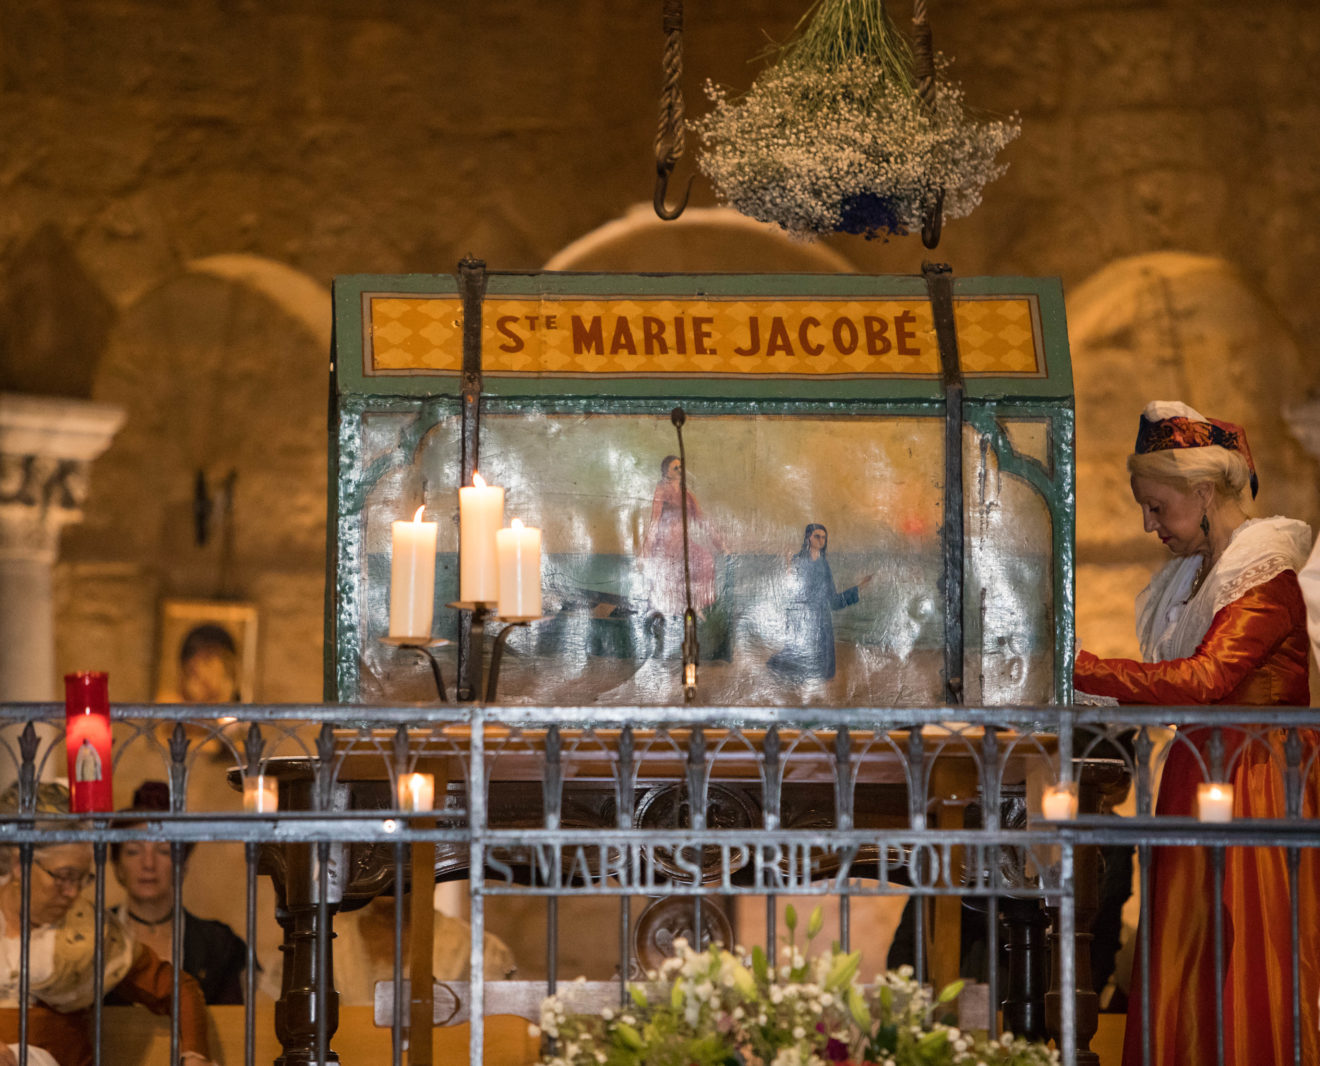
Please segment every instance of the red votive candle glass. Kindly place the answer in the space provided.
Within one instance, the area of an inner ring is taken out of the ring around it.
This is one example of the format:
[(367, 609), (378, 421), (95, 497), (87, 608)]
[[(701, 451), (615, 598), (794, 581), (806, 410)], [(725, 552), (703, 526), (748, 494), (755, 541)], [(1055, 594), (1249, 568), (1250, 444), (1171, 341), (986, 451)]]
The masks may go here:
[(78, 672), (65, 675), (66, 711), (66, 744), (68, 776), (70, 785), (70, 809), (72, 813), (108, 812), (113, 810), (111, 731), (108, 695), (108, 675), (104, 672)]

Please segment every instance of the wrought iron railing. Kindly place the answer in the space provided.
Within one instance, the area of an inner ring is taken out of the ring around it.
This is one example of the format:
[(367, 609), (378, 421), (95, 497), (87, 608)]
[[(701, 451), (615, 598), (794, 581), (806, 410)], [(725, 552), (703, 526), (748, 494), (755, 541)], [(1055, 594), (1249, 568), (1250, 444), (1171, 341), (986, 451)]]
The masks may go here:
[[(1142, 915), (1148, 914), (1150, 849), (1164, 845), (1208, 848), (1217, 871), (1229, 846), (1283, 848), (1288, 858), (1293, 975), (1298, 975), (1299, 856), (1320, 841), (1303, 799), (1319, 775), (1315, 709), (1096, 708), (888, 709), (292, 705), (248, 706), (119, 705), (113, 708), (116, 766), (136, 746), (154, 755), (171, 789), (171, 811), (148, 817), (34, 815), (35, 781), (63, 774), (62, 705), (0, 704), (0, 777), (19, 782), (20, 810), (0, 816), (0, 844), (16, 846), (26, 909), (35, 848), (88, 841), (95, 851), (95, 906), (105, 907), (107, 845), (130, 840), (167, 841), (178, 859), (187, 842), (230, 841), (245, 845), (247, 957), (244, 1062), (255, 1061), (257, 881), (268, 873), (276, 882), (287, 949), (281, 999), (287, 1062), (325, 1063), (334, 1034), (330, 931), (335, 913), (418, 877), (467, 880), (471, 921), (471, 981), (445, 984), (443, 1017), (470, 1021), (470, 1061), (481, 1062), (486, 1015), (521, 1012), (559, 984), (558, 902), (579, 895), (618, 897), (616, 973), (631, 978), (678, 932), (718, 938), (728, 933), (718, 901), (739, 896), (827, 895), (839, 898), (838, 940), (850, 946), (850, 900), (907, 894), (914, 913), (913, 961), (919, 976), (940, 981), (957, 975), (960, 958), (946, 923), (966, 914), (983, 913), (988, 1003), (984, 1026), (1055, 1039), (1065, 1063), (1089, 1061), (1096, 1009), (1086, 962), (1100, 848), (1138, 850)], [(1229, 780), (1242, 759), (1252, 757), (1278, 775), (1281, 816), (1216, 823), (1154, 815), (1154, 782), (1163, 753), (1185, 745), (1208, 782)], [(484, 978), (485, 900), (508, 894), (545, 899), (547, 980), (498, 982)], [(393, 1030), (393, 1062), (401, 1063), (407, 1030), (425, 1016), (405, 1012), (404, 908), (395, 906), (395, 950), (376, 1016)], [(235, 791), (233, 809), (191, 810), (185, 800), (198, 774), (223, 774)], [(437, 776), (435, 810), (404, 811), (397, 797), (400, 776), (420, 768)], [(242, 779), (260, 774), (279, 781), (280, 811), (239, 811)], [(1079, 813), (1062, 821), (1042, 818), (1038, 792), (1059, 782), (1079, 784)], [(1040, 987), (1039, 930), (1047, 919), (1055, 928), (1052, 988)], [(94, 1044), (101, 1050), (100, 925), (98, 921)], [(24, 927), (18, 1003), (28, 1000), (29, 928)], [(1135, 815), (1115, 818), (1108, 809), (1131, 784)], [(766, 906), (765, 943), (773, 946), (777, 931), (774, 906)], [(1224, 967), (1222, 918), (1215, 927), (1217, 975)], [(1293, 1019), (1301, 1019), (1299, 981), (1293, 979)], [(171, 1030), (171, 1056), (178, 1060), (178, 1019)], [(622, 980), (593, 988), (622, 996)], [(651, 899), (641, 917), (631, 912), (638, 896)], [(175, 880), (176, 915), (182, 915), (182, 886)], [(638, 940), (640, 924), (664, 934)], [(1027, 912), (1025, 933), (1011, 918)]]

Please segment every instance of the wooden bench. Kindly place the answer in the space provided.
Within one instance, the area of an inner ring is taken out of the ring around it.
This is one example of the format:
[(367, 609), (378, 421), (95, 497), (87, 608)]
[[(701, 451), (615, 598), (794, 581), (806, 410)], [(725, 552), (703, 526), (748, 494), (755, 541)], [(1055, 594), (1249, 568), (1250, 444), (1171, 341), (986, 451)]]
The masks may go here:
[[(107, 1007), (104, 1012), (104, 1062), (119, 1066), (169, 1066), (169, 1019), (154, 1015), (139, 1006)], [(330, 1042), (344, 1066), (375, 1066), (391, 1062), (391, 1030), (375, 1027), (371, 1006), (340, 1006), (339, 1028)], [(488, 1016), (485, 1020), (485, 1066), (525, 1066), (538, 1060), (539, 1038), (531, 1036), (526, 1019), (509, 1016)], [(212, 1052), (219, 1066), (244, 1066), (244, 1009), (239, 1006), (210, 1007)], [(267, 1066), (282, 1053), (275, 1033), (273, 1000), (259, 996), (256, 1011), (255, 1062)], [(467, 1063), (468, 1059), (468, 1025), (435, 1029), (435, 1062)]]

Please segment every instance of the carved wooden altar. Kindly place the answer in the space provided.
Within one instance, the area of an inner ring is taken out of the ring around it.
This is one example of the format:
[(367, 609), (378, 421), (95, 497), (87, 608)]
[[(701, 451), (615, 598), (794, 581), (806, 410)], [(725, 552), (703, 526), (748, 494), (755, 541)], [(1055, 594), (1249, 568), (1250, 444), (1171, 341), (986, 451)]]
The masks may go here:
[[(989, 899), (1003, 915), (1009, 966), (1001, 995), (1006, 1024), (1018, 1033), (1045, 1035), (1048, 972), (1043, 902), (1051, 893), (1050, 878), (1028, 868), (1045, 866), (1049, 852), (1028, 830), (1028, 780), (1035, 766), (1051, 777), (1057, 756), (1052, 737), (970, 728), (877, 731), (861, 723), (827, 732), (778, 728), (564, 729), (486, 727), (482, 749), (499, 751), (484, 776), (487, 839), (480, 876), (473, 877), (470, 829), (471, 731), (466, 725), (440, 728), (417, 741), (408, 765), (448, 783), (436, 824), (456, 839), (411, 847), (407, 864), (389, 844), (350, 845), (331, 863), (334, 903), (320, 916), (310, 846), (282, 845), (264, 848), (261, 868), (276, 880), (286, 937), (285, 985), (277, 1018), (288, 1064), (314, 1063), (316, 972), (330, 973), (331, 946), (318, 961), (320, 922), (394, 889), (397, 880), (472, 878), (474, 898), (531, 891), (552, 900), (578, 893), (651, 895), (652, 904), (630, 921), (628, 941), (620, 944), (619, 972), (636, 977), (659, 962), (675, 936), (732, 942), (728, 921), (713, 900), (733, 893), (839, 892), (851, 897), (906, 891), (922, 901), (920, 966), (939, 987), (957, 977), (963, 907), (976, 898)], [(388, 747), (396, 738), (342, 730), (337, 739), (332, 809), (391, 812), (397, 806), (389, 765), (369, 749)], [(1077, 1029), (1081, 1063), (1096, 1025), (1095, 993), (1089, 988), (1088, 922), (1094, 903), (1095, 867), (1092, 849), (1077, 849)], [(316, 761), (289, 759), (266, 764), (281, 781), (281, 807), (309, 808), (317, 785)], [(1094, 761), (1081, 767), (1083, 811), (1092, 811), (1127, 778), (1121, 767)], [(414, 1027), (437, 1015), (430, 996), (412, 996), (408, 1011)], [(444, 1016), (472, 1016), (464, 994), (449, 991)], [(334, 1032), (333, 989), (327, 989), (327, 1038)], [(985, 795), (996, 797), (999, 818), (986, 818)], [(485, 991), (499, 1004), (499, 981)]]

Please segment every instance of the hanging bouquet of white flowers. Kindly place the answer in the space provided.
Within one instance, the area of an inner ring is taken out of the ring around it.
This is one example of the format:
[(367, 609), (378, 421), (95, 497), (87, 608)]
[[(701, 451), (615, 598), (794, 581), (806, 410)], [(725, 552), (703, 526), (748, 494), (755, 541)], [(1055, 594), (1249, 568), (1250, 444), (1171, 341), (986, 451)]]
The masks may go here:
[[(996, 156), (1021, 130), (1017, 117), (980, 122), (968, 112), (961, 89), (944, 75), (935, 80), (933, 102), (924, 102), (911, 75), (911, 52), (877, 0), (818, 0), (776, 63), (759, 76), (745, 95), (732, 99), (724, 88), (706, 84), (714, 109), (691, 124), (704, 146), (697, 162), (723, 201), (742, 213), (802, 236), (839, 232), (875, 236), (916, 231), (941, 194), (944, 218), (963, 218), (980, 203), (983, 187), (1007, 169)], [(947, 76), (947, 63), (941, 60), (937, 68)]]
[[(677, 939), (676, 951), (644, 985), (631, 985), (629, 1006), (592, 1015), (568, 1015), (560, 999), (548, 997), (542, 1005), (541, 1030), (554, 1044), (541, 1061), (546, 1066), (1057, 1066), (1058, 1056), (1052, 1049), (1005, 1034), (995, 1039), (962, 1031), (940, 1017), (962, 989), (962, 981), (948, 987), (937, 997), (914, 980), (906, 966), (865, 987), (856, 979), (861, 955), (838, 950), (808, 958), (794, 943), (796, 918), (790, 906), (786, 922), (791, 934), (776, 967), (758, 947), (744, 957), (714, 945), (702, 952)], [(807, 941), (818, 933), (823, 921), (819, 908), (808, 923)]]

